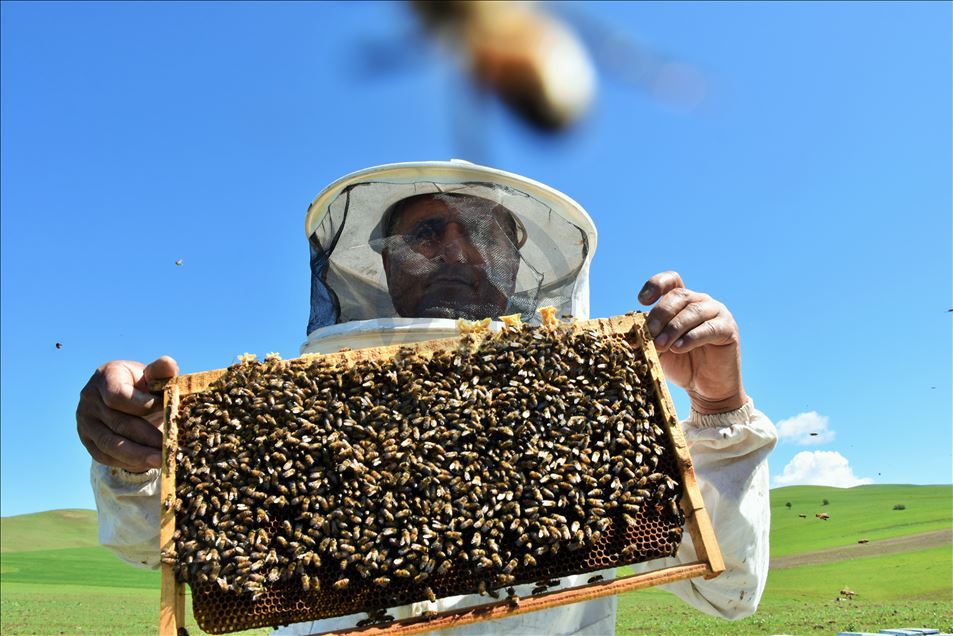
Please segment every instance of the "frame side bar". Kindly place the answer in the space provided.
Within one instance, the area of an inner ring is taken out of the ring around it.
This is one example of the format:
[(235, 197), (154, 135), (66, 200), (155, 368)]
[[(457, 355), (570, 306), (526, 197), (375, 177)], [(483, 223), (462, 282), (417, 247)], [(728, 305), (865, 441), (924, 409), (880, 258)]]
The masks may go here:
[(693, 465), (675, 408), (662, 372), (660, 360), (642, 315), (639, 314), (629, 334), (641, 347), (645, 353), (654, 388), (662, 408), (662, 413), (675, 453), (676, 461), (683, 478), (684, 494), (681, 504), (686, 517), (686, 525), (692, 539), (697, 558), (709, 564), (710, 570), (705, 573), (705, 578), (712, 578), (722, 573), (725, 569), (723, 558), (695, 476)]
[(159, 632), (160, 636), (177, 636), (180, 627), (184, 627), (184, 586), (176, 580), (172, 565), (167, 556), (174, 553), (175, 511), (174, 505), (176, 494), (175, 480), (177, 445), (177, 429), (176, 420), (178, 413), (180, 391), (176, 378), (166, 380), (163, 390), (163, 399), (164, 409), (162, 463), (160, 478), (160, 553), (162, 557), (160, 567), (161, 575), (160, 609)]

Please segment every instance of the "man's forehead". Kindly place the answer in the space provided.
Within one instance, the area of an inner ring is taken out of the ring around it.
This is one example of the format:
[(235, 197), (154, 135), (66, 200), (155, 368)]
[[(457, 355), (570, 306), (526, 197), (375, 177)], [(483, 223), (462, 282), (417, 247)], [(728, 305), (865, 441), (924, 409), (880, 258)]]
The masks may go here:
[(444, 196), (430, 194), (417, 196), (402, 202), (395, 210), (395, 221), (405, 220), (411, 217), (434, 213), (445, 213), (456, 208), (450, 205)]
[(389, 225), (392, 227), (405, 226), (410, 223), (435, 215), (443, 216), (452, 215), (463, 218), (471, 215), (476, 216), (483, 216), (493, 211), (497, 216), (507, 212), (501, 205), (496, 202), (476, 196), (441, 193), (435, 193), (414, 196), (397, 202), (390, 212)]

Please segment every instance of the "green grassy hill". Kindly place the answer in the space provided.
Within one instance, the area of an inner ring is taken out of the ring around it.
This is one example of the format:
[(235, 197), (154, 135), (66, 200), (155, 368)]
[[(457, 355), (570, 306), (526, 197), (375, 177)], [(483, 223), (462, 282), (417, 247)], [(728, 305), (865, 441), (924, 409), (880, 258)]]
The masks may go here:
[(66, 509), (0, 518), (0, 552), (20, 552), (24, 551), (97, 546), (97, 516), (95, 511), (78, 509)]
[[(740, 634), (834, 632), (840, 629), (878, 629), (904, 624), (953, 629), (953, 554), (949, 545), (771, 571), (759, 613), (743, 621), (727, 622), (701, 614), (659, 588), (621, 595), (616, 634)], [(59, 510), (0, 519), (0, 609), (3, 634), (57, 634), (61, 633), (130, 634), (154, 633), (158, 614), (159, 572), (131, 567), (97, 544), (96, 515), (92, 510)], [(772, 556), (782, 556), (808, 553), (834, 547), (856, 545), (857, 540), (913, 535), (953, 527), (953, 486), (872, 485), (849, 489), (791, 486), (772, 491)], [(859, 594), (852, 602), (833, 602), (839, 590), (846, 585)], [(818, 512), (828, 512), (832, 519), (822, 522), (813, 516)], [(192, 633), (199, 633), (188, 609), (187, 622)], [(895, 504), (905, 504), (906, 510), (894, 511)]]
[[(953, 527), (953, 485), (925, 486), (901, 485), (867, 485), (847, 489), (813, 486), (793, 486), (771, 490), (772, 527), (771, 532), (771, 556), (790, 555), (839, 546), (856, 544), (859, 539), (874, 540), (898, 536), (916, 534)], [(826, 521), (818, 520), (814, 514), (827, 512), (831, 518)], [(892, 510), (896, 504), (904, 504), (905, 510)], [(792, 504), (790, 509), (785, 506), (788, 501)], [(807, 518), (800, 518), (798, 514), (805, 514)], [(825, 499), (829, 501), (828, 505), (822, 505)]]

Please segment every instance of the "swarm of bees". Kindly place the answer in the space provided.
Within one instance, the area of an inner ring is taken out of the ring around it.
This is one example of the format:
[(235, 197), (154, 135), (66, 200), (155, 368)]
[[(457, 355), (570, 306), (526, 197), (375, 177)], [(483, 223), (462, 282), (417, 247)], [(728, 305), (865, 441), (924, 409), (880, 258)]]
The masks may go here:
[(678, 503), (682, 491), (668, 438), (656, 415), (654, 391), (643, 354), (624, 340), (581, 329), (513, 326), (479, 341), (464, 335), (459, 349), (422, 357), (408, 349), (390, 361), (360, 361), (349, 367), (334, 367), (319, 355), (281, 362), (276, 355), (261, 362), (248, 358), (232, 367), (208, 390), (181, 399), (175, 499), (165, 503), (176, 510), (175, 553), (163, 555), (180, 579), (197, 588), (240, 597), (253, 604), (263, 596), (292, 593), (312, 599), (310, 619), (367, 610), (369, 625), (389, 615), (373, 610), (455, 594), (480, 593), (536, 581), (556, 585), (552, 578), (675, 554), (684, 522)]

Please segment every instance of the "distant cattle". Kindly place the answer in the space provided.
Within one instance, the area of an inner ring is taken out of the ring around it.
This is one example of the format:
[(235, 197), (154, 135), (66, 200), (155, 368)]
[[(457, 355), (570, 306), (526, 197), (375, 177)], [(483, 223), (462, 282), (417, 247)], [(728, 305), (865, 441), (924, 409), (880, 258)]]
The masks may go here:
[(849, 599), (854, 597), (857, 594), (849, 588), (847, 587), (846, 587), (841, 590), (840, 591), (839, 595)]
[(808, 516), (805, 514), (799, 514), (799, 517), (801, 518), (805, 518)]
[(869, 542), (869, 540), (867, 539), (860, 539), (856, 542), (859, 544), (865, 544)]
[(816, 518), (827, 521), (830, 517), (829, 513), (824, 512), (826, 513), (818, 513), (816, 514)]

